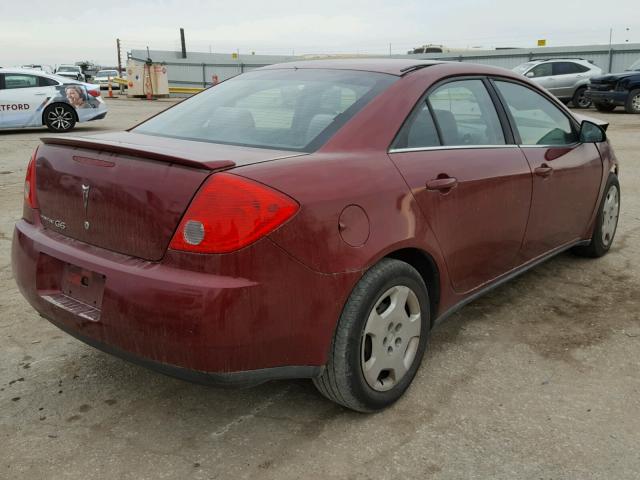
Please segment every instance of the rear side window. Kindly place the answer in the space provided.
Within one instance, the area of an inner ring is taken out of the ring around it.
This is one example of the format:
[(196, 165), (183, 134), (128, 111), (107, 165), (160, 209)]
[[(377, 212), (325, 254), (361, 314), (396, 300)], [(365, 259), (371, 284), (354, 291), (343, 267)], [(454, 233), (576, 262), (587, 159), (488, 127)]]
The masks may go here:
[(23, 74), (4, 74), (5, 84), (5, 89), (10, 89), (29, 88), (38, 86), (38, 77), (33, 75)]
[(577, 142), (577, 136), (568, 117), (556, 106), (537, 92), (523, 86), (510, 82), (496, 81), (495, 85), (501, 94), (515, 123), (522, 145), (567, 145)]
[(589, 70), (587, 67), (571, 62), (554, 62), (552, 66), (553, 75), (558, 75), (575, 74), (585, 72)]
[(427, 98), (434, 116), (439, 132), (441, 145), (450, 146), (477, 145), (499, 145), (506, 144), (500, 121), (491, 98), (482, 81), (473, 79), (449, 82), (437, 88)]
[(45, 77), (39, 77), (39, 86), (55, 86), (60, 84), (55, 80)]
[(395, 149), (402, 148), (423, 148), (439, 146), (441, 145), (435, 124), (425, 101), (423, 101), (419, 107), (413, 112), (399, 133), (391, 148)]

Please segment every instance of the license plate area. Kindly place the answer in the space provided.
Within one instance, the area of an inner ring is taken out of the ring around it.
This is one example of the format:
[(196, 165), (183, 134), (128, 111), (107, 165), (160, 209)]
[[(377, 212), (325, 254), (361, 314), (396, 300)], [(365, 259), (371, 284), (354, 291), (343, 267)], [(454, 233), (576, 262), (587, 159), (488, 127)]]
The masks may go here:
[(71, 264), (65, 264), (62, 272), (61, 293), (71, 298), (79, 301), (94, 308), (100, 309), (102, 304), (106, 276)]

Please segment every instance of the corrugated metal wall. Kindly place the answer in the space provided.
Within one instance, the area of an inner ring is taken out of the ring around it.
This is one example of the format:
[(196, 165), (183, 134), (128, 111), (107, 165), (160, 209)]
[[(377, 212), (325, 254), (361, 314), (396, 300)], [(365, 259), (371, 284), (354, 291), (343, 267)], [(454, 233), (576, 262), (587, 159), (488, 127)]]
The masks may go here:
[[(471, 51), (458, 54), (445, 53), (437, 54), (396, 55), (392, 58), (436, 59), (443, 60), (470, 62), (491, 65), (510, 69), (529, 60), (538, 58), (579, 57), (592, 61), (606, 72), (620, 72), (640, 58), (640, 44), (618, 44), (611, 47), (607, 45), (599, 45), (576, 47), (547, 47), (528, 49), (517, 49), (486, 51)], [(166, 64), (168, 68), (170, 86), (186, 86), (201, 87), (211, 85), (213, 75), (217, 75), (220, 81), (261, 66), (303, 59), (303, 57), (267, 55), (239, 55), (237, 59), (230, 54), (213, 54), (188, 51), (186, 59), (181, 58), (181, 52), (152, 50), (148, 53), (153, 62)], [(147, 50), (131, 50), (130, 57), (140, 61), (145, 61), (147, 57)]]
[[(167, 65), (170, 86), (200, 87), (211, 85), (213, 76), (217, 75), (220, 82), (244, 72), (263, 66), (295, 60), (300, 58), (291, 56), (257, 55), (239, 55), (237, 59), (233, 58), (231, 54), (214, 54), (195, 52), (188, 52), (186, 59), (181, 58), (181, 52), (150, 50), (149, 56), (154, 63), (162, 63)], [(145, 61), (147, 57), (147, 50), (131, 50), (130, 57), (139, 61)]]
[(546, 58), (566, 58), (577, 57), (592, 61), (601, 68), (605, 73), (622, 71), (635, 61), (640, 59), (640, 44), (619, 44), (611, 46), (611, 51), (608, 45), (598, 45), (575, 47), (545, 47), (529, 49), (514, 49), (490, 51), (466, 52), (459, 54), (444, 53), (440, 54), (425, 54), (393, 56), (397, 58), (408, 58), (432, 59), (468, 62), (491, 65), (510, 69), (531, 59)]

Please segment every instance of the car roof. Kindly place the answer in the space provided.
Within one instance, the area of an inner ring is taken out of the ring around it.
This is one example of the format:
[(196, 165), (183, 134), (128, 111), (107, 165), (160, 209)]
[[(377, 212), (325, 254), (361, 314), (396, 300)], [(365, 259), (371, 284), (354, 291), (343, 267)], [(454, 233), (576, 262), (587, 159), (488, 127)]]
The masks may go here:
[(332, 59), (312, 60), (289, 62), (266, 66), (261, 68), (261, 70), (278, 69), (321, 69), (344, 70), (352, 70), (382, 73), (400, 76), (414, 69), (439, 64), (444, 62), (430, 60), (408, 59), (370, 58), (358, 58), (356, 59)]
[(33, 69), (15, 68), (1, 68), (0, 73), (4, 73), (25, 74), (39, 76), (51, 79), (63, 83), (79, 83), (77, 82), (69, 82), (69, 79), (56, 74), (50, 74), (44, 71), (40, 70)]

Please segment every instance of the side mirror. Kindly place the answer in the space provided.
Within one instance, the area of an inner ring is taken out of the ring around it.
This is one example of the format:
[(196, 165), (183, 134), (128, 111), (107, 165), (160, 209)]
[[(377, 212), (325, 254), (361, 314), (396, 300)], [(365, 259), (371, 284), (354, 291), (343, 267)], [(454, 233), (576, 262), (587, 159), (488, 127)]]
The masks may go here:
[(606, 134), (603, 128), (596, 124), (585, 119), (581, 124), (579, 135), (580, 143), (598, 143), (606, 141)]
[(530, 71), (526, 73), (525, 76), (529, 78), (534, 78), (535, 75), (534, 72)]

